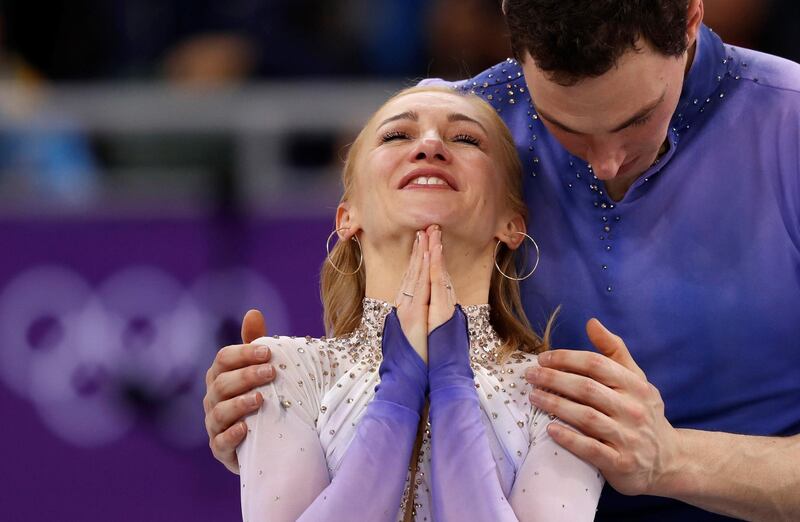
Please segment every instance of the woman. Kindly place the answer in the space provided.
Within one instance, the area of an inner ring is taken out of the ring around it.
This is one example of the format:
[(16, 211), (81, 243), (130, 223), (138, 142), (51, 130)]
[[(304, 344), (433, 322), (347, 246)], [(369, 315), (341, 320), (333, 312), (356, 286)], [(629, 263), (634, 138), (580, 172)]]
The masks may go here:
[(258, 412), (246, 420), (250, 432), (238, 451), (244, 520), (562, 520), (592, 520), (603, 481), (598, 471), (560, 448), (547, 436), (547, 423), (557, 422), (530, 405), (524, 371), (546, 347), (546, 340), (534, 335), (522, 311), (513, 254), (525, 238), (525, 207), (521, 197), (521, 169), (511, 135), (491, 108), (478, 98), (435, 87), (415, 87), (394, 96), (370, 120), (351, 147), (344, 171), (344, 192), (335, 220), (340, 239), (323, 268), (322, 288), (326, 325), (333, 338), (261, 338), (280, 370), (274, 383), (258, 389), (265, 399)]

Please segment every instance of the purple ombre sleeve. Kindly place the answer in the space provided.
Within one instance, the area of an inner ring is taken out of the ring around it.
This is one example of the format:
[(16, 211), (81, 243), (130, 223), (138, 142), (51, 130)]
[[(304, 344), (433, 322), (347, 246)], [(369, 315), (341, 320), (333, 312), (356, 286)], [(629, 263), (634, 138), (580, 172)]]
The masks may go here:
[[(379, 371), (381, 381), (356, 428), (356, 432), (333, 479), (327, 482), (327, 464), (315, 428), (298, 419), (287, 422), (278, 404), (266, 404), (259, 413), (264, 418), (258, 423), (263, 433), (245, 465), (250, 470), (249, 481), (254, 482), (253, 459), (263, 459), (264, 472), (254, 484), (248, 483), (246, 493), (243, 473), (242, 503), (245, 520), (349, 521), (353, 520), (394, 521), (399, 510), (427, 387), (427, 367), (405, 338), (395, 310), (386, 319), (382, 341), (383, 358)], [(283, 489), (289, 498), (282, 503), (276, 489)], [(301, 445), (300, 454), (285, 446)]]
[(482, 413), (469, 360), (469, 343), (466, 315), (457, 304), (454, 314), (448, 321), (431, 332), (428, 339), (432, 468), (432, 501), (435, 520), (516, 520), (514, 512), (502, 491), (482, 419)]
[(470, 365), (467, 319), (462, 309), (458, 305), (450, 320), (431, 332), (428, 339), (432, 462), (432, 501), (435, 520), (490, 520), (495, 521), (538, 520), (575, 522), (593, 519), (603, 481), (596, 469), (558, 447), (546, 433), (546, 422), (541, 422), (536, 434), (538, 442), (529, 447), (525, 460), (518, 473), (508, 499), (502, 488), (483, 421), (483, 414)]

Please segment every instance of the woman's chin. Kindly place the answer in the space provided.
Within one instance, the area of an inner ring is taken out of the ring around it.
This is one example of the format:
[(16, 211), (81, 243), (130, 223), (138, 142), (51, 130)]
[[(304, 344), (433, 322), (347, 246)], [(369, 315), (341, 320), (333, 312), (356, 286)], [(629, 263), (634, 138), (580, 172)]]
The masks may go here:
[(436, 224), (444, 228), (456, 225), (464, 222), (463, 212), (455, 212), (442, 207), (434, 208), (416, 208), (413, 207), (404, 209), (403, 214), (396, 222), (402, 224), (403, 226), (417, 230), (421, 230), (431, 225)]

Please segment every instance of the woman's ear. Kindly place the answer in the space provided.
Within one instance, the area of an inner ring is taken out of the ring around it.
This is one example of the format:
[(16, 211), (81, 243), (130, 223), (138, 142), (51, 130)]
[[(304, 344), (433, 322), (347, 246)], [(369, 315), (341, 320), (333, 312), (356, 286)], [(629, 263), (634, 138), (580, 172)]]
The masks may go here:
[(360, 226), (358, 223), (356, 210), (347, 202), (343, 202), (337, 207), (336, 218), (336, 228), (338, 231), (339, 240), (347, 240), (354, 236), (360, 230)]
[(497, 233), (496, 238), (506, 244), (507, 247), (512, 250), (516, 250), (522, 244), (525, 239), (526, 227), (525, 221), (521, 215), (517, 214), (508, 221), (504, 223), (501, 230)]

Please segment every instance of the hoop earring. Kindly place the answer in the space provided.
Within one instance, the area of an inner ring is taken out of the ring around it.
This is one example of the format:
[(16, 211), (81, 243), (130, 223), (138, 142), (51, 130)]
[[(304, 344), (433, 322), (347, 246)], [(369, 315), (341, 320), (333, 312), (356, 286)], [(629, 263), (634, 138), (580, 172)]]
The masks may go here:
[(326, 253), (327, 251), (326, 259), (335, 270), (341, 274), (346, 276), (353, 275), (359, 272), (361, 267), (363, 263), (363, 252), (361, 248), (360, 242), (355, 234), (352, 236), (351, 240), (353, 240), (358, 244), (359, 250), (359, 261), (358, 266), (355, 271), (351, 272), (345, 272), (341, 270), (335, 265), (331, 259), (330, 254), (330, 241), (334, 234), (335, 234), (341, 230), (347, 230), (349, 227), (342, 227), (331, 232), (326, 241)]
[(504, 273), (497, 263), (497, 254), (500, 246), (502, 242), (498, 240), (495, 250), (494, 255), (494, 263), (496, 268), (501, 275), (511, 280), (518, 281), (522, 281), (528, 278), (533, 275), (537, 268), (540, 260), (540, 251), (538, 245), (532, 237), (525, 233), (521, 232), (516, 232), (514, 233), (523, 235), (529, 239), (533, 244), (536, 251), (536, 261), (534, 265), (532, 270), (528, 274), (521, 278), (517, 277), (512, 277)]

